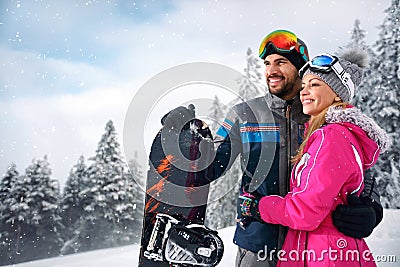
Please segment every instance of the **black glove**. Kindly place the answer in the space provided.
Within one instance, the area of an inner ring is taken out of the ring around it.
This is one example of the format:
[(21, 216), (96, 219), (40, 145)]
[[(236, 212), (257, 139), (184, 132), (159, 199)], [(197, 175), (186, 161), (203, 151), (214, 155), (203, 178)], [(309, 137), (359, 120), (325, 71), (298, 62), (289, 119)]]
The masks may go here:
[(193, 104), (189, 104), (188, 108), (181, 106), (178, 107), (165, 114), (161, 120), (162, 125), (170, 129), (171, 129), (175, 130), (179, 132), (182, 128), (186, 127), (190, 127), (189, 126), (188, 122), (195, 118), (195, 108)]
[(337, 227), (339, 231), (346, 235), (351, 237), (360, 239), (361, 238), (367, 237), (370, 235), (377, 224), (377, 215), (372, 202), (370, 198), (366, 197), (359, 197), (354, 194), (349, 194), (347, 197), (348, 205), (339, 204), (332, 214), (333, 224)]

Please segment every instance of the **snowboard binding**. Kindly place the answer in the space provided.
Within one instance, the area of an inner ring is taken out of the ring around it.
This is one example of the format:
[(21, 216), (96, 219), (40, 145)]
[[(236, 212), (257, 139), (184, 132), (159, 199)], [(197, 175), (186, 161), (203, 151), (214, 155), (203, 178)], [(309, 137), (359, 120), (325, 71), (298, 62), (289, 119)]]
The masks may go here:
[(166, 261), (175, 266), (202, 266), (209, 267), (216, 266), (222, 258), (224, 248), (223, 243), (217, 232), (212, 230), (201, 224), (193, 223), (187, 220), (181, 220), (166, 214), (160, 213), (156, 215), (156, 221), (147, 247), (143, 255), (150, 260), (157, 261)]

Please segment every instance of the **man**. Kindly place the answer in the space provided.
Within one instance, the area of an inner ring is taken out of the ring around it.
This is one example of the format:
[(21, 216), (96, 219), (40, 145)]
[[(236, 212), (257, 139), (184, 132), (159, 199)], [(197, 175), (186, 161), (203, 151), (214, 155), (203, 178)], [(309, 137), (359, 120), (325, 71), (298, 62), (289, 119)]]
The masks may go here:
[[(288, 191), (291, 168), (291, 156), (295, 155), (296, 151), (301, 143), (304, 124), (309, 118), (302, 113), (302, 108), (299, 98), (299, 92), (301, 88), (301, 80), (297, 72), (309, 59), (307, 47), (293, 32), (279, 30), (266, 35), (260, 46), (259, 55), (264, 60), (266, 81), (269, 88), (270, 97), (264, 96), (234, 106), (228, 113), (221, 127), (216, 134), (217, 153), (213, 163), (213, 180), (224, 175), (239, 154), (243, 173), (239, 194), (249, 192), (255, 195), (286, 195)], [(238, 215), (237, 225), (233, 242), (239, 247), (236, 262), (237, 267), (252, 266), (276, 266), (277, 261), (276, 252), (281, 249), (286, 233), (285, 227), (243, 218)], [(375, 194), (377, 198), (375, 202), (351, 198), (348, 206), (339, 206), (332, 217), (339, 230), (347, 235), (358, 238), (368, 236), (382, 218), (382, 208), (379, 203), (379, 195)], [(165, 116), (162, 121), (167, 124), (173, 124), (179, 128), (177, 121), (188, 120), (194, 117), (194, 111), (180, 106)], [(366, 186), (367, 191), (363, 194), (370, 196), (372, 192), (371, 186)], [(374, 183), (365, 183), (369, 185)]]

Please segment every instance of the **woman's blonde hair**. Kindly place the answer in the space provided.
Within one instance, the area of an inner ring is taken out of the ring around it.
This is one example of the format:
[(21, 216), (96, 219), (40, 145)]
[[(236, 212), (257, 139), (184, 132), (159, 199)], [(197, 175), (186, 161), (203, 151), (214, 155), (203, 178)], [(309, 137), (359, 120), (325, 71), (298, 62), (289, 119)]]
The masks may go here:
[(321, 127), (325, 124), (326, 124), (326, 119), (325, 117), (327, 112), (330, 107), (340, 107), (345, 108), (350, 104), (341, 101), (339, 102), (334, 102), (333, 104), (326, 108), (311, 120), (305, 133), (304, 139), (299, 148), (296, 155), (292, 158), (292, 163), (295, 163), (299, 161), (302, 157), (304, 153), (304, 149), (309, 139), (309, 138), (313, 132)]

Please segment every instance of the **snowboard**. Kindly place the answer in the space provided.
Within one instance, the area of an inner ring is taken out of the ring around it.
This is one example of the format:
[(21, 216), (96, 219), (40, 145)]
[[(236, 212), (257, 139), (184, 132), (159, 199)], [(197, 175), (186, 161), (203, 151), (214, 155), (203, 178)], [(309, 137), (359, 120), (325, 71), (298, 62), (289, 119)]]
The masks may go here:
[(178, 221), (184, 221), (203, 226), (205, 218), (209, 189), (211, 165), (214, 154), (214, 147), (211, 132), (205, 123), (198, 119), (193, 119), (184, 126), (178, 133), (176, 129), (169, 129), (165, 126), (159, 131), (153, 141), (149, 157), (149, 168), (147, 174), (145, 203), (139, 262), (139, 267), (149, 267), (190, 266), (190, 265), (172, 263), (166, 259), (165, 249), (167, 237), (170, 232), (171, 223), (165, 222), (165, 216), (170, 216)]

